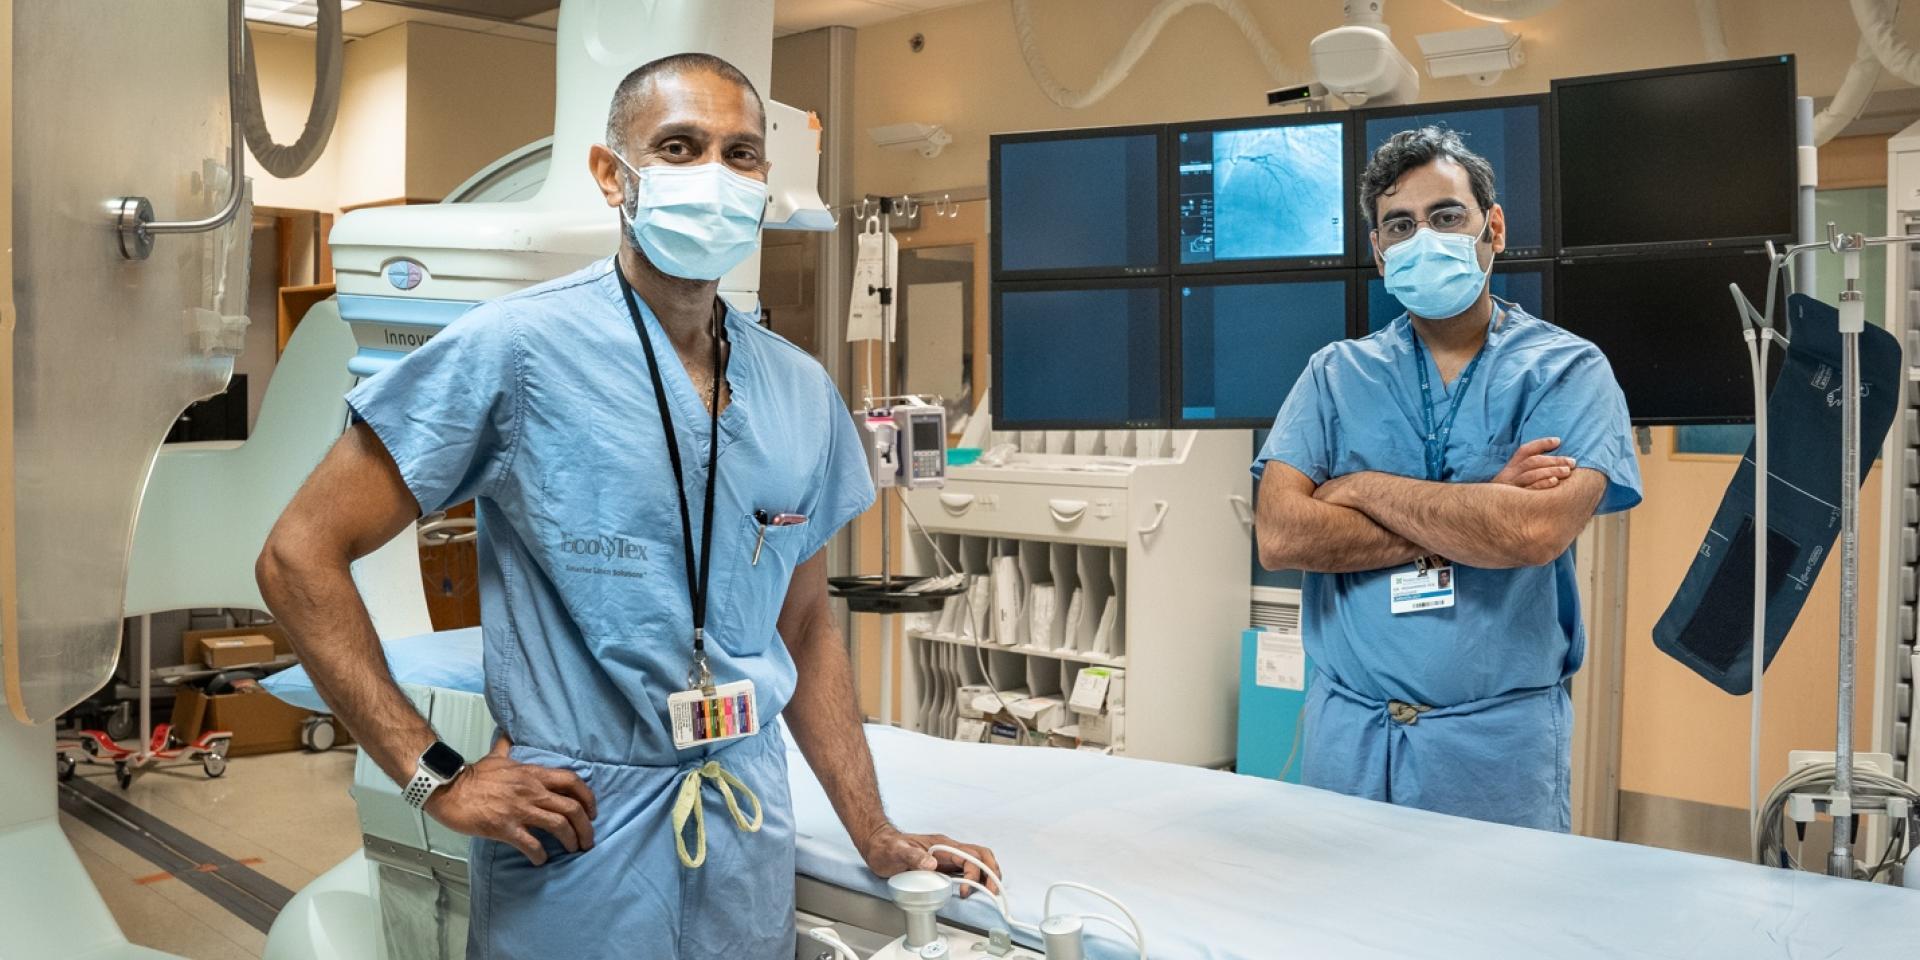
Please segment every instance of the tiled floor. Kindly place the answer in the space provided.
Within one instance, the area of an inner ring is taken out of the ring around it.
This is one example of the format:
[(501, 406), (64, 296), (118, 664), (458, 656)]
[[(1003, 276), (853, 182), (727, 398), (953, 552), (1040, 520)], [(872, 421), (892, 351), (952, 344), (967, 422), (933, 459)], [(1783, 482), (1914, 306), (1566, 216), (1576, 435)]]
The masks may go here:
[[(196, 765), (146, 774), (136, 779), (125, 795), (138, 807), (288, 889), (297, 891), (360, 846), (360, 835), (349, 791), (355, 750), (342, 747), (326, 754), (288, 753), (233, 759), (224, 778), (208, 781)], [(63, 813), (61, 823), (125, 934), (132, 942), (195, 960), (260, 957), (267, 937), (221, 906), (89, 826)], [(82, 766), (79, 774), (118, 793), (107, 768)]]

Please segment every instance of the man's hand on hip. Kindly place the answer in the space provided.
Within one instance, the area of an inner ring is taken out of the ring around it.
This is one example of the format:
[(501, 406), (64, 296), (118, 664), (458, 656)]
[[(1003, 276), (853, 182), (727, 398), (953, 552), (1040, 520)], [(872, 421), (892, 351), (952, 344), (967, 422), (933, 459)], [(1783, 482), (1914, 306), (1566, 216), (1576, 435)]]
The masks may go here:
[[(992, 852), (983, 846), (962, 843), (942, 834), (904, 834), (888, 823), (874, 831), (860, 846), (861, 855), (872, 872), (883, 878), (914, 870), (928, 870), (957, 875), (986, 885), (997, 894), (998, 886), (989, 878), (983, 877), (978, 867), (950, 853), (929, 851), (933, 845), (943, 845), (964, 851), (988, 865), (998, 875), (1000, 867)], [(972, 888), (963, 886), (960, 893), (963, 898), (971, 894)]]
[(570, 853), (592, 848), (594, 841), (592, 821), (596, 814), (596, 799), (586, 784), (570, 771), (519, 763), (509, 758), (512, 743), (502, 735), (487, 756), (471, 765), (429, 798), (425, 811), (454, 831), (507, 843), (524, 853), (536, 867), (545, 864), (548, 854), (531, 830), (537, 828), (555, 837)]

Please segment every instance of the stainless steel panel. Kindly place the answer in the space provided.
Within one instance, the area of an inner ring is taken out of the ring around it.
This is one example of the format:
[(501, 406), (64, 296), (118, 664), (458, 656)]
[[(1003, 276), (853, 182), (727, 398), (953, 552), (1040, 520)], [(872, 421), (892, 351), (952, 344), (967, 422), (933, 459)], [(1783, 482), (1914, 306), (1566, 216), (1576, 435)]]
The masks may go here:
[(1911, 526), (1916, 516), (1916, 511), (1920, 511), (1920, 492), (1910, 487), (1902, 492), (1901, 504), (1902, 506), (1901, 523)]
[[(1903, 420), (1905, 427), (1905, 444), (1910, 447), (1915, 446), (1920, 446), (1920, 413), (1910, 409), (1903, 414)], [(1909, 337), (1910, 347), (1914, 337), (1910, 332)], [(1909, 357), (1915, 355), (1910, 353)]]
[(1910, 565), (1920, 562), (1920, 534), (1910, 527), (1901, 530), (1901, 544), (1903, 563)]
[(1899, 611), (1898, 629), (1901, 640), (1909, 643), (1913, 642), (1915, 635), (1916, 612), (1913, 606), (1902, 606)]
[(1912, 705), (1912, 684), (1903, 682), (1896, 686), (1895, 697), (1896, 720), (1906, 721), (1911, 719)]
[(202, 357), (190, 342), (185, 311), (206, 304), (219, 235), (159, 237), (150, 261), (122, 261), (103, 208), (112, 196), (146, 195), (165, 216), (190, 219), (210, 213), (225, 197), (224, 185), (206, 183), (208, 161), (222, 162), (228, 146), (225, 4), (203, 0), (63, 0), (15, 5), (13, 185), (17, 323), (14, 366), (19, 636), (3, 638), (9, 708), (30, 723), (50, 719), (106, 682), (116, 659), (128, 549), (141, 492), (161, 439), (186, 403), (224, 389), (233, 360)]
[(1904, 567), (1899, 572), (1899, 580), (1901, 595), (1901, 603), (1912, 603), (1916, 601), (1916, 570), (1912, 567)]

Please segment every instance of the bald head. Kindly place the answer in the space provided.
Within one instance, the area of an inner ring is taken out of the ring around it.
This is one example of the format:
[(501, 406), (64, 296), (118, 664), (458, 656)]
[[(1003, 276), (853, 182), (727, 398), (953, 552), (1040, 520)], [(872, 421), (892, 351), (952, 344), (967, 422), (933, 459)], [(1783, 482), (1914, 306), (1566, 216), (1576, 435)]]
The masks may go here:
[(671, 99), (681, 92), (665, 90), (667, 86), (681, 86), (676, 81), (695, 81), (694, 86), (705, 88), (712, 94), (715, 79), (723, 86), (735, 88), (757, 124), (761, 135), (765, 132), (764, 105), (756, 88), (744, 73), (724, 59), (706, 53), (688, 52), (655, 59), (632, 70), (616, 88), (610, 106), (604, 142), (625, 156), (630, 145), (646, 131), (634, 129), (637, 124), (646, 124), (649, 105), (665, 98)]

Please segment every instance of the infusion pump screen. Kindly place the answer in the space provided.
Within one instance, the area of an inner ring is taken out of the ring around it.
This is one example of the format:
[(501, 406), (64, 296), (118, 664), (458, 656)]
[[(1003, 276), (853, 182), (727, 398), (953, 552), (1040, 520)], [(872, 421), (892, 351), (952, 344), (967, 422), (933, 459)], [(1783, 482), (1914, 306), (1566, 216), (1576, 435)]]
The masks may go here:
[(1343, 266), (1347, 236), (1345, 188), (1348, 177), (1343, 123), (1337, 121), (1232, 130), (1191, 130), (1177, 133), (1179, 257), (1181, 265), (1287, 260), (1304, 267)]

